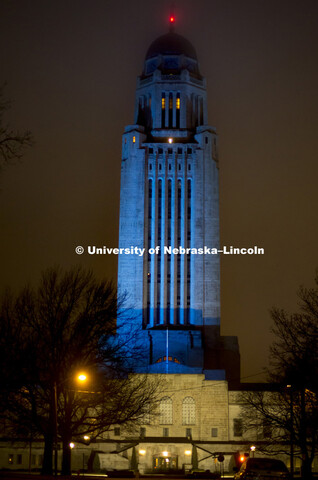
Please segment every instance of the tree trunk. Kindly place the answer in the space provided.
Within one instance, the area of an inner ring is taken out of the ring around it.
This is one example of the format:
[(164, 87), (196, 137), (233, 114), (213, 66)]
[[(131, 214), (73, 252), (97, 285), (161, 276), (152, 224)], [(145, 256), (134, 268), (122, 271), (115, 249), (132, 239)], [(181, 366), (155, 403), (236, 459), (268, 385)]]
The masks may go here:
[(308, 457), (307, 457), (302, 460), (301, 471), (301, 476), (302, 480), (311, 480), (312, 478), (312, 463)]
[(62, 465), (62, 469), (61, 474), (64, 475), (71, 475), (71, 450), (70, 446), (71, 440), (71, 436), (66, 436), (68, 437), (63, 438), (63, 450)]
[(44, 452), (42, 468), (41, 473), (43, 475), (52, 475), (53, 471), (52, 457), (53, 451), (53, 440), (52, 435), (47, 435), (44, 437), (45, 441)]

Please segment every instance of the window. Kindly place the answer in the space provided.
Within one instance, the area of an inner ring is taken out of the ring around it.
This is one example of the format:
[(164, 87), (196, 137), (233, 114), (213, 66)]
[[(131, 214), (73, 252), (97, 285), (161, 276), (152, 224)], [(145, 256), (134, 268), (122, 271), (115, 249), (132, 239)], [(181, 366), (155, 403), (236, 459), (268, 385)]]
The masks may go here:
[(163, 428), (163, 437), (169, 437), (169, 428)]
[(141, 427), (140, 430), (140, 438), (144, 438), (146, 435), (146, 429), (145, 427)]
[(163, 149), (161, 148), (158, 149), (158, 153), (159, 155), (163, 154)]
[(172, 414), (172, 399), (169, 397), (163, 397), (160, 402), (159, 411), (160, 416), (159, 423), (162, 424), (173, 424), (172, 419), (173, 415)]
[(218, 428), (212, 428), (211, 431), (211, 436), (214, 437), (218, 437)]
[(180, 147), (178, 147), (178, 151), (177, 149), (178, 154), (182, 154), (182, 148)]
[(190, 425), (195, 424), (196, 418), (195, 404), (195, 400), (191, 397), (185, 397), (182, 404), (182, 421), (183, 425)]
[(169, 94), (169, 125), (170, 129), (172, 127), (173, 119), (173, 95), (171, 91)]
[(180, 128), (180, 103), (181, 105), (180, 98), (180, 93), (177, 93), (176, 102), (176, 128)]
[(191, 156), (192, 152), (192, 148), (187, 148), (187, 154), (190, 154)]
[(14, 455), (12, 454), (8, 454), (8, 462), (9, 464), (13, 464), (14, 462)]
[(234, 435), (235, 437), (239, 437), (242, 436), (243, 431), (242, 426), (242, 419), (235, 418), (233, 421), (233, 425)]
[(20, 465), (22, 464), (22, 454), (17, 454), (17, 464)]
[(162, 95), (161, 106), (161, 128), (164, 128), (165, 126), (165, 117), (166, 103), (165, 94), (163, 91)]
[(114, 435), (116, 436), (120, 436), (120, 427), (115, 427), (114, 430)]
[(188, 167), (188, 171), (191, 171), (191, 164), (189, 162)]
[(272, 429), (270, 423), (266, 421), (264, 421), (263, 424), (263, 438), (270, 438), (272, 434)]
[(150, 162), (149, 167), (150, 172), (152, 169), (152, 164)]
[(153, 155), (151, 154), (153, 154), (153, 149), (151, 146), (149, 149), (149, 154)]
[(191, 438), (192, 436), (192, 429), (190, 428), (186, 428), (186, 436), (187, 438)]

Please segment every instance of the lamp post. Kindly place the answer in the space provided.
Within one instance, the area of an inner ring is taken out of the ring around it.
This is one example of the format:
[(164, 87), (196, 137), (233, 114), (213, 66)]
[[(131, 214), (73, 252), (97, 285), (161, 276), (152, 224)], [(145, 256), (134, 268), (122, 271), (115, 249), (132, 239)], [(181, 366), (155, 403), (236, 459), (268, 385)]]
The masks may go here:
[(291, 479), (295, 478), (294, 477), (294, 428), (293, 407), (293, 392), (292, 385), (287, 385), (288, 390), (289, 388), (290, 396), (290, 421), (291, 425), (290, 436), (290, 469)]
[[(53, 413), (54, 419), (53, 417), (54, 431), (53, 440), (54, 460), (54, 475), (57, 476), (58, 464), (58, 420), (57, 397), (57, 385), (56, 381), (54, 381), (53, 388)], [(76, 380), (81, 383), (85, 383), (86, 382), (88, 378), (86, 373), (85, 372), (81, 372), (76, 375)], [(65, 379), (64, 381), (59, 384), (60, 385), (66, 381)]]

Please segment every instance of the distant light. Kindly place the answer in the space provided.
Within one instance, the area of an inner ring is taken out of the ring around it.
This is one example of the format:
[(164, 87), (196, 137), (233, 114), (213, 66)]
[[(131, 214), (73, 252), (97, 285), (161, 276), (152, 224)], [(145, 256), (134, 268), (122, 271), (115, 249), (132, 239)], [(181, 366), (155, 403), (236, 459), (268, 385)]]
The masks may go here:
[(79, 375), (78, 373), (77, 379), (81, 382), (85, 382), (87, 379), (87, 375), (84, 373), (80, 373)]
[(256, 448), (253, 444), (250, 448), (251, 451), (255, 451), (256, 449)]
[(75, 445), (72, 441), (69, 445), (72, 450), (75, 446)]
[(162, 454), (165, 458), (166, 457), (168, 456), (168, 452), (167, 451), (163, 451)]
[(244, 462), (245, 460), (245, 456), (241, 456), (240, 459), (241, 462)]
[(90, 439), (91, 438), (87, 435), (84, 435), (83, 439), (84, 437), (84, 441), (85, 439), (86, 441)]
[(173, 143), (173, 139), (171, 138), (169, 138), (168, 141), (169, 144)]
[(136, 141), (136, 137), (134, 135), (133, 137), (133, 143), (137, 142)]
[(175, 18), (172, 14), (170, 17), (170, 23), (174, 23), (175, 22)]
[(185, 455), (189, 455), (187, 456), (191, 455), (192, 451), (191, 453), (191, 450), (186, 450), (185, 453)]
[(141, 449), (139, 451), (140, 456), (141, 455), (145, 455), (146, 451), (147, 450)]

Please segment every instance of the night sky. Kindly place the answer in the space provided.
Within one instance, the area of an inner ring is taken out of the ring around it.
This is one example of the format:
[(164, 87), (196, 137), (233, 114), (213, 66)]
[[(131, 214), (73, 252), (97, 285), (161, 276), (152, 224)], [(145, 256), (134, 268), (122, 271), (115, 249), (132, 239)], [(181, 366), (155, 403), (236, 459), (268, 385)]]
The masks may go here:
[[(269, 310), (273, 305), (293, 310), (297, 308), (296, 292), (301, 283), (312, 287), (315, 269), (318, 265), (318, 187), (318, 136), (317, 132), (318, 106), (318, 1), (286, 0), (175, 0), (176, 30), (192, 42), (197, 52), (201, 72), (207, 79), (209, 123), (217, 128), (219, 136), (220, 180), (220, 217), (221, 245), (243, 247), (258, 245), (266, 250), (263, 256), (221, 256), (221, 322), (223, 335), (238, 335), (242, 360), (242, 381), (257, 381), (262, 378), (256, 375), (267, 365), (268, 346), (271, 340)], [(117, 256), (77, 256), (74, 250), (77, 245), (117, 246), (121, 155), (121, 136), (125, 126), (134, 122), (134, 99), (137, 75), (141, 73), (144, 58), (151, 41), (168, 31), (169, 0), (0, 0), (0, 83), (7, 82), (5, 93), (14, 103), (6, 118), (16, 129), (31, 129), (36, 141), (36, 145), (27, 151), (21, 163), (8, 167), (1, 175), (0, 185), (1, 271), (1, 287), (8, 285), (18, 288), (29, 282), (36, 283), (42, 269), (57, 264), (67, 267), (77, 264), (92, 268), (97, 275), (116, 278)]]

